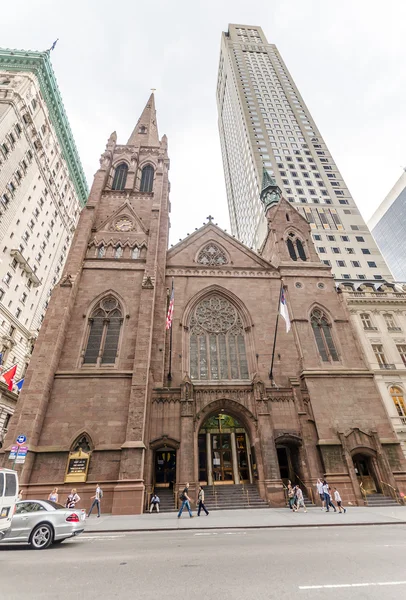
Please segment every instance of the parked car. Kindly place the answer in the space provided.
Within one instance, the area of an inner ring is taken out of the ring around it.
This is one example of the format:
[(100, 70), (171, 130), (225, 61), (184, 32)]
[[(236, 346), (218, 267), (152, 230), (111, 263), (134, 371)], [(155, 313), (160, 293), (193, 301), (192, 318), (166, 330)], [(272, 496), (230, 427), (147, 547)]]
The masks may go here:
[(16, 504), (18, 497), (18, 473), (10, 469), (0, 468), (0, 541), (6, 535), (11, 525), (12, 517), (14, 513)]
[(15, 513), (12, 519), (11, 526), (6, 535), (0, 543), (27, 543), (34, 549), (39, 550), (48, 548), (52, 544), (62, 543), (67, 538), (76, 536), (83, 532), (85, 527), (86, 511), (82, 509), (69, 509), (52, 501), (36, 500), (23, 500), (16, 503)]

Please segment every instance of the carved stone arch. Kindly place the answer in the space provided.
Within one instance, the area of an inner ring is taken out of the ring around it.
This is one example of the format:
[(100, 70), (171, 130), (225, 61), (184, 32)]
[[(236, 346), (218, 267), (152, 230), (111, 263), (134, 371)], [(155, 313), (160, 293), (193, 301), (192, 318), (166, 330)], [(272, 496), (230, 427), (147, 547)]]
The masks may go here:
[(258, 424), (257, 419), (252, 412), (243, 405), (226, 397), (225, 398), (214, 400), (208, 404), (197, 413), (195, 419), (195, 431), (199, 431), (206, 420), (210, 417), (221, 412), (223, 412), (232, 416), (239, 420), (246, 430), (250, 438), (252, 444), (254, 441)]
[(137, 167), (141, 170), (146, 166), (148, 165), (152, 166), (155, 172), (156, 172), (158, 166), (157, 162), (154, 158), (147, 156), (145, 158), (141, 158)]
[(221, 266), (232, 263), (229, 254), (221, 244), (214, 240), (210, 240), (204, 243), (199, 249), (196, 254), (194, 260), (195, 263), (204, 265), (209, 266)]
[(281, 444), (284, 445), (289, 445), (302, 446), (303, 442), (302, 437), (296, 434), (295, 434), (288, 432), (284, 432), (275, 437), (275, 445)]
[(295, 237), (300, 239), (303, 243), (307, 242), (307, 239), (305, 234), (304, 236), (304, 232), (293, 225), (288, 225), (290, 226), (287, 226), (283, 234), (282, 238), (285, 242), (288, 238), (289, 234), (293, 233)]
[(250, 330), (253, 326), (253, 322), (249, 312), (245, 305), (234, 293), (220, 285), (214, 284), (201, 290), (191, 298), (185, 307), (182, 317), (181, 323), (184, 327), (188, 326), (192, 314), (197, 305), (206, 297), (216, 294), (223, 296), (233, 304), (238, 311), (242, 319), (245, 330)]
[(131, 164), (130, 159), (124, 156), (118, 156), (114, 158), (113, 157), (113, 161), (111, 167), (114, 171), (120, 164), (125, 163), (127, 166), (129, 170), (131, 168)]
[(166, 435), (164, 435), (151, 441), (149, 445), (152, 450), (157, 450), (163, 447), (166, 447), (171, 448), (176, 450), (180, 448), (180, 441), (177, 440)]
[(127, 309), (126, 304), (124, 300), (120, 294), (114, 290), (110, 288), (99, 294), (94, 298), (88, 306), (87, 313), (85, 316), (90, 316), (94, 309), (101, 300), (106, 297), (111, 296), (115, 297), (121, 306), (123, 314), (127, 314)]
[[(71, 437), (69, 445), (70, 452), (75, 452), (81, 447), (84, 452), (88, 453), (93, 451), (96, 447), (95, 440), (94, 436), (90, 434), (88, 430), (81, 430), (76, 432), (74, 436)], [(83, 439), (84, 443), (81, 443)], [(86, 442), (87, 446), (84, 446)]]

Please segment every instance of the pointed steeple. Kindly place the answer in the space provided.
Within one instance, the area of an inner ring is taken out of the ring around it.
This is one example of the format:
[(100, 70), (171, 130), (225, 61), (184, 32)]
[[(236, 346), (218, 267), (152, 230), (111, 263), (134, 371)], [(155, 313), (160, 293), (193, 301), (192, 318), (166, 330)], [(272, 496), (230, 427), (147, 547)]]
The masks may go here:
[(126, 145), (160, 146), (157, 125), (155, 104), (154, 93), (152, 93)]
[(282, 192), (274, 179), (270, 176), (264, 166), (263, 168), (262, 188), (261, 190), (260, 197), (261, 201), (264, 205), (265, 213), (267, 213), (267, 210), (272, 206), (278, 204), (282, 196)]

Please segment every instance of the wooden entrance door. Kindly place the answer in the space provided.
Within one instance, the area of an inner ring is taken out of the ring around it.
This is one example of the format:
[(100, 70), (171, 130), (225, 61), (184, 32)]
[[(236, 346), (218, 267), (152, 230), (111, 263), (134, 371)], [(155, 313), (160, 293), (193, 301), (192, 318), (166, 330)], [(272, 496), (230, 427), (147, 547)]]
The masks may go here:
[(211, 434), (212, 464), (213, 480), (216, 482), (227, 482), (234, 483), (233, 472), (231, 441), (231, 435), (228, 433), (219, 433), (217, 434)]

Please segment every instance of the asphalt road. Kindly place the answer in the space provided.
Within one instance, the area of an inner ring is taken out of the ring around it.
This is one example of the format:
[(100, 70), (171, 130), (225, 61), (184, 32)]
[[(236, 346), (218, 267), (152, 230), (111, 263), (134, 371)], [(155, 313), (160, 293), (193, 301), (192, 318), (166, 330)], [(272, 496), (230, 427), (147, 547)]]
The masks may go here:
[(233, 600), (306, 599), (341, 600), (366, 599), (394, 600), (406, 597), (406, 525), (264, 530), (194, 531), (139, 533), (86, 534), (45, 551), (34, 551), (21, 547), (0, 546), (0, 598), (6, 600), (99, 600), (128, 599), (147, 600), (176, 599)]

